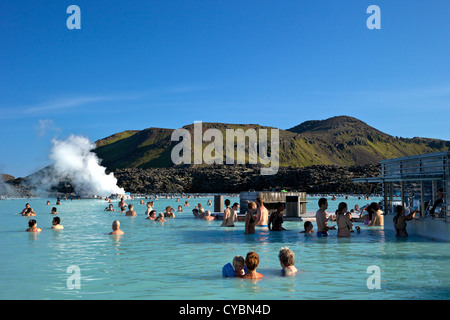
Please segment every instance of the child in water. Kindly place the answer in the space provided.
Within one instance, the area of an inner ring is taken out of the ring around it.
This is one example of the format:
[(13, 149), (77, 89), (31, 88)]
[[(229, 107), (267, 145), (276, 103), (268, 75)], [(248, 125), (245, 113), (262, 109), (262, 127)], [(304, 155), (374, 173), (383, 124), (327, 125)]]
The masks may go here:
[(232, 264), (230, 263), (226, 264), (222, 269), (222, 275), (224, 278), (235, 277), (242, 277), (245, 273), (246, 272), (245, 261), (243, 257), (238, 255), (233, 258)]
[(313, 223), (312, 225), (311, 221), (305, 221), (304, 226), (304, 231), (300, 231), (300, 233), (307, 233), (305, 234), (314, 233), (316, 232), (313, 230)]

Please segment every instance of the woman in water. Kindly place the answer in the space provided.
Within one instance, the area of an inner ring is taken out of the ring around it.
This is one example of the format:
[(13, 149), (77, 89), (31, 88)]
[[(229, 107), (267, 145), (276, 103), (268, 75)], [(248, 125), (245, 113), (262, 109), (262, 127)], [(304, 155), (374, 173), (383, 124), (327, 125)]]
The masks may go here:
[(170, 207), (172, 206), (167, 206), (169, 207), (166, 207), (164, 214), (165, 217), (171, 218), (175, 218), (175, 214), (172, 208)]
[(413, 212), (406, 216), (405, 215), (405, 211), (404, 207), (400, 205), (396, 207), (396, 215), (393, 219), (394, 225), (394, 227), (396, 231), (396, 236), (401, 237), (408, 237), (408, 233), (406, 232), (406, 228), (407, 224), (406, 221), (412, 220), (414, 217), (417, 210)]
[(351, 232), (353, 225), (349, 217), (349, 214), (347, 214), (347, 205), (345, 202), (341, 202), (338, 207), (338, 208), (335, 213), (336, 213), (336, 219), (338, 230), (337, 236), (340, 237), (350, 237)]
[(283, 218), (284, 204), (280, 202), (277, 203), (277, 211), (272, 213), (269, 219), (268, 226), (269, 230), (274, 231), (281, 231), (286, 230), (286, 229), (282, 227), (283, 221), (284, 223)]
[(249, 202), (248, 205), (248, 210), (245, 216), (245, 234), (251, 234), (255, 233), (255, 226), (257, 222), (256, 218), (254, 215), (257, 209), (257, 206), (255, 202)]
[(377, 202), (372, 202), (370, 206), (372, 209), (372, 218), (368, 226), (383, 226), (384, 224), (384, 217), (382, 209), (381, 211)]
[(280, 264), (282, 268), (282, 275), (285, 276), (292, 276), (296, 274), (297, 273), (297, 269), (294, 264), (295, 262), (295, 256), (294, 252), (287, 247), (283, 247), (279, 252), (278, 259), (279, 257)]
[(244, 276), (241, 277), (244, 279), (259, 279), (263, 277), (263, 275), (262, 274), (257, 272), (256, 269), (258, 267), (259, 263), (259, 257), (257, 253), (255, 252), (249, 252), (246, 257), (245, 262), (246, 268), (247, 266), (247, 271)]

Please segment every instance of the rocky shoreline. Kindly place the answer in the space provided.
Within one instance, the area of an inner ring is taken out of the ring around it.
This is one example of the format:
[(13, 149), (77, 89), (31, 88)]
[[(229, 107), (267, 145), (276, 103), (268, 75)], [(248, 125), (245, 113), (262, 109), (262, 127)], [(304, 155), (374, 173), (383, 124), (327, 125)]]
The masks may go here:
[[(381, 185), (365, 184), (357, 184), (352, 181), (352, 178), (377, 176), (381, 173), (379, 165), (371, 165), (344, 167), (334, 166), (313, 166), (302, 168), (280, 167), (278, 173), (274, 175), (261, 175), (259, 166), (241, 165), (214, 165), (206, 167), (181, 167), (142, 169), (131, 168), (114, 170), (114, 175), (118, 181), (118, 186), (133, 194), (176, 193), (237, 193), (250, 190), (282, 190), (280, 189), (303, 191), (309, 193), (351, 193), (368, 194), (381, 191)], [(33, 195), (33, 187), (26, 178), (9, 179), (6, 183), (20, 195)], [(58, 185), (50, 187), (49, 192), (64, 194), (75, 194), (76, 192), (69, 181), (60, 181)]]
[(375, 176), (380, 175), (380, 167), (376, 165), (355, 166), (349, 167), (327, 166), (313, 166), (302, 168), (279, 168), (278, 174), (265, 176), (260, 174), (260, 168), (256, 166), (235, 166), (219, 165), (221, 166), (199, 167), (170, 168), (136, 169), (119, 169), (114, 172), (119, 186), (132, 193), (148, 194), (161, 192), (192, 193), (236, 193), (252, 189), (257, 190), (279, 190), (284, 189), (302, 191), (309, 193), (371, 193), (377, 190), (381, 192), (381, 186), (365, 184), (357, 184), (352, 181), (353, 178)]

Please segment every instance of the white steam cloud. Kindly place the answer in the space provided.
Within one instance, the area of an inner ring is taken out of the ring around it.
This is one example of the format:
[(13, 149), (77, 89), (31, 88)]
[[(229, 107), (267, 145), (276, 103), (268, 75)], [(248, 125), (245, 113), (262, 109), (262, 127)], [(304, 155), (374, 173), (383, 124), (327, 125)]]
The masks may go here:
[(100, 165), (100, 160), (92, 150), (95, 148), (95, 144), (90, 142), (86, 137), (71, 135), (68, 139), (63, 141), (54, 139), (52, 140), (53, 146), (49, 157), (54, 163), (52, 167), (52, 174), (54, 178), (61, 178), (69, 180), (79, 195), (98, 195), (125, 194), (125, 190), (117, 186), (117, 180), (112, 173), (106, 174), (106, 168)]

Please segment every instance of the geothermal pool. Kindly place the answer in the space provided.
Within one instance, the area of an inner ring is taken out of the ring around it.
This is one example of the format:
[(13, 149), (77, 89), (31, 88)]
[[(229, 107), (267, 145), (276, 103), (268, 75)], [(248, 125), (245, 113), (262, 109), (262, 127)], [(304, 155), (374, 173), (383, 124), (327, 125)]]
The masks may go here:
[[(16, 199), (0, 201), (0, 249), (2, 260), (0, 266), (0, 299), (172, 299), (207, 300), (211, 299), (276, 300), (303, 299), (450, 299), (450, 280), (447, 269), (450, 258), (450, 244), (412, 236), (407, 239), (396, 239), (394, 233), (378, 227), (372, 228), (359, 224), (362, 232), (347, 239), (338, 239), (334, 230), (327, 239), (301, 233), (303, 222), (285, 221), (285, 232), (271, 232), (258, 229), (254, 235), (245, 235), (243, 222), (237, 223), (235, 228), (222, 228), (219, 221), (202, 221), (194, 218), (191, 212), (194, 205), (200, 202), (207, 208), (207, 197), (189, 199), (190, 207), (182, 207), (185, 211), (161, 224), (144, 219), (145, 205), (139, 205), (139, 199), (127, 202), (134, 204), (138, 217), (125, 217), (123, 213), (103, 211), (108, 204), (100, 199), (64, 201), (57, 207), (64, 230), (50, 230), (52, 217), (50, 211), (57, 199)], [(231, 261), (235, 254), (245, 256), (248, 251), (256, 251), (260, 257), (259, 272), (265, 276), (262, 280), (222, 279), (221, 274), (222, 266)], [(287, 246), (294, 251), (299, 272), (295, 277), (285, 278), (281, 276), (277, 254), (282, 246)], [(39, 235), (25, 232), (29, 218), (18, 215), (28, 201), (38, 215), (34, 218), (43, 230)], [(369, 266), (378, 266), (380, 271), (380, 289), (370, 289), (367, 284)], [(154, 203), (159, 212), (169, 205), (176, 207), (187, 199), (160, 199)], [(120, 237), (108, 236), (114, 219), (120, 220), (124, 235)], [(351, 198), (347, 201), (351, 209), (356, 203), (362, 206), (370, 202)], [(308, 197), (308, 211), (316, 210), (317, 198)], [(79, 269), (79, 287), (72, 281), (74, 267)], [(335, 201), (329, 201), (331, 214), (343, 197)], [(52, 201), (50, 206), (45, 205), (47, 200)], [(116, 211), (118, 201), (113, 201)], [(239, 199), (231, 198), (232, 203)]]

